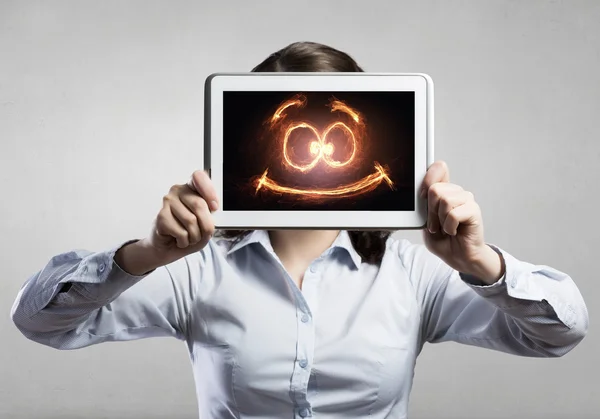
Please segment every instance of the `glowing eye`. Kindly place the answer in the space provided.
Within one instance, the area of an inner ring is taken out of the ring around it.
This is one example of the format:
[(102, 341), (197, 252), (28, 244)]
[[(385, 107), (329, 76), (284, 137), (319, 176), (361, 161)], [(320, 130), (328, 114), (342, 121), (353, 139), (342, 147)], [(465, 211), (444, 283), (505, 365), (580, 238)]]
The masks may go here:
[(333, 154), (334, 150), (334, 145), (331, 143), (326, 143), (324, 147), (324, 152), (327, 156), (331, 156)]
[(314, 141), (310, 143), (310, 152), (312, 155), (316, 155), (319, 153), (320, 149), (320, 144), (316, 141)]

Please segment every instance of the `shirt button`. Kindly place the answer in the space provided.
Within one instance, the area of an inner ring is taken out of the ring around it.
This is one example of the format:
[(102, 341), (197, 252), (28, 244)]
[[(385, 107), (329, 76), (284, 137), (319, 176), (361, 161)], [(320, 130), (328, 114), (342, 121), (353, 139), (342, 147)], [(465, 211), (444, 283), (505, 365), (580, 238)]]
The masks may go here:
[(304, 418), (305, 417), (309, 416), (309, 410), (307, 408), (303, 408), (299, 410), (299, 415)]
[(104, 272), (105, 268), (105, 264), (103, 263), (101, 263), (98, 268), (98, 270), (100, 273)]
[(316, 273), (317, 269), (318, 268), (314, 265), (313, 264), (310, 268), (310, 272), (315, 273)]
[(303, 314), (301, 318), (301, 320), (303, 323), (307, 323), (309, 320), (309, 316), (307, 314)]
[(510, 286), (513, 288), (517, 287), (516, 286), (516, 279), (513, 278), (510, 283)]
[(305, 368), (307, 367), (308, 363), (309, 362), (305, 359), (303, 359), (299, 361), (299, 363), (300, 367)]

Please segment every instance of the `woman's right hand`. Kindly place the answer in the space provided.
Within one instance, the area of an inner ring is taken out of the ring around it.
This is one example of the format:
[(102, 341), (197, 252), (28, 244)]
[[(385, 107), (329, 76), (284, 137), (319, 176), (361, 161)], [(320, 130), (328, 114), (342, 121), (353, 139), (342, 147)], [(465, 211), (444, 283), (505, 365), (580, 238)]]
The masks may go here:
[(195, 171), (186, 184), (174, 185), (163, 198), (163, 205), (154, 221), (152, 230), (149, 236), (142, 240), (124, 246), (115, 254), (115, 261), (124, 270), (135, 275), (142, 275), (160, 266), (166, 265), (192, 253), (199, 251), (207, 245), (215, 230), (211, 212), (218, 210), (217, 195), (211, 180), (205, 171)]

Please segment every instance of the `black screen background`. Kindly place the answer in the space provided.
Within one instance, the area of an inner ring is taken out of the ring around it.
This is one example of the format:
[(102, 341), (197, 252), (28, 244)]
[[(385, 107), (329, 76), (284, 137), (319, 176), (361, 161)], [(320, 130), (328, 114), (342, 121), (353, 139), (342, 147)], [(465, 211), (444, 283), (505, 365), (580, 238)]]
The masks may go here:
[[(223, 99), (224, 144), (223, 169), (223, 209), (227, 211), (312, 210), (331, 210), (414, 211), (414, 135), (415, 127), (414, 92), (302, 92), (307, 98), (307, 106), (288, 115), (290, 121), (308, 120), (319, 130), (337, 118), (326, 105), (332, 96), (343, 101), (366, 117), (366, 136), (360, 150), (361, 166), (351, 171), (324, 169), (322, 162), (309, 172), (304, 173), (283, 168), (281, 149), (264, 123), (282, 103), (299, 92), (243, 92), (225, 91)], [(299, 199), (294, 195), (277, 194), (262, 190), (257, 195), (251, 182), (268, 168), (270, 178), (285, 186), (304, 187), (330, 187), (355, 181), (374, 172), (374, 161), (390, 168), (388, 172), (397, 189), (391, 190), (384, 181), (375, 190), (353, 197), (324, 199), (317, 202)]]

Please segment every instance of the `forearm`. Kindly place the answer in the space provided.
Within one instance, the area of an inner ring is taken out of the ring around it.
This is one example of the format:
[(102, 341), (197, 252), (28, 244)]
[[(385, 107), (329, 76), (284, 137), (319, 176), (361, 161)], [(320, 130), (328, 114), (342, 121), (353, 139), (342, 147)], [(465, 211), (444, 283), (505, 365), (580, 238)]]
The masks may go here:
[[(171, 266), (177, 276), (172, 275), (167, 267), (158, 268), (148, 275), (135, 276), (125, 271), (114, 261), (116, 253), (127, 246), (137, 249), (128, 243), (109, 251), (96, 253), (85, 251), (70, 252), (54, 257), (42, 270), (31, 277), (20, 291), (12, 308), (11, 315), (16, 326), (26, 337), (36, 342), (59, 349), (74, 349), (110, 340), (128, 340), (154, 336), (182, 336), (182, 327), (178, 321), (188, 316), (184, 310), (191, 306), (191, 293), (188, 266), (184, 260)], [(132, 258), (123, 258), (130, 269), (148, 269), (144, 258), (135, 259), (140, 256), (134, 250)]]
[(154, 249), (152, 247), (146, 240), (137, 240), (126, 244), (119, 249), (115, 254), (114, 259), (115, 263), (123, 270), (128, 273), (135, 276), (143, 276), (149, 274), (150, 272), (163, 265), (159, 260)]
[[(441, 261), (430, 271), (426, 270), (421, 274), (428, 278), (422, 299), (425, 330), (425, 339), (430, 342), (453, 341), (494, 349), (518, 355), (537, 357), (554, 357), (564, 355), (579, 343), (587, 333), (589, 318), (584, 301), (576, 285), (568, 275), (544, 265), (534, 265), (517, 259), (499, 248), (496, 256), (502, 267), (495, 272), (491, 256), (485, 268), (452, 267)], [(414, 262), (419, 266), (431, 266), (433, 261), (419, 258)]]
[[(543, 356), (560, 356), (568, 352), (586, 335), (589, 319), (585, 303), (576, 285), (568, 275), (544, 265), (535, 265), (518, 260), (506, 252), (498, 250), (503, 273), (498, 280), (492, 281), (493, 275), (485, 276), (487, 272), (493, 272), (492, 256), (485, 267), (473, 270), (474, 273), (461, 273), (460, 278), (489, 303), (505, 315), (506, 327), (502, 326), (503, 320), (497, 316), (497, 330), (491, 322), (490, 333), (505, 336), (503, 343), (516, 350), (521, 344)], [(483, 283), (477, 285), (477, 279)]]
[(485, 245), (480, 254), (471, 261), (467, 262), (464, 267), (464, 268), (459, 271), (464, 274), (469, 275), (478, 279), (486, 285), (491, 285), (495, 283), (505, 275), (506, 271), (506, 266), (505, 261), (501, 254), (488, 245)]
[(93, 312), (117, 298), (122, 293), (144, 277), (128, 275), (112, 262), (116, 249), (103, 252), (93, 252), (82, 250), (67, 252), (53, 257), (44, 268), (28, 279), (20, 291), (11, 310), (11, 315), (16, 326), (24, 333), (57, 333), (78, 326)]

